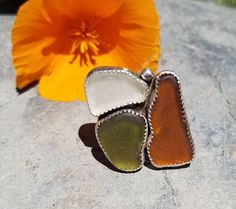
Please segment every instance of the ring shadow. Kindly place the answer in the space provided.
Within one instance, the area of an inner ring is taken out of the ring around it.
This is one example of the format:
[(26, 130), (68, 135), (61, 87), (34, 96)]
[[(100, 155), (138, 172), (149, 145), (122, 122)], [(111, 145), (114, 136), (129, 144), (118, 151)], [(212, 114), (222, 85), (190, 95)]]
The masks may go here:
[[(99, 144), (97, 141), (95, 131), (95, 123), (86, 123), (88, 124), (84, 124), (79, 128), (78, 133), (79, 137), (85, 146), (93, 148), (91, 150), (91, 152), (92, 154), (95, 159), (102, 164), (111, 170), (121, 173), (135, 173), (142, 169), (140, 168), (139, 170), (132, 172), (128, 172), (122, 171), (113, 166), (109, 160), (107, 158), (104, 153), (101, 149)], [(148, 157), (146, 149), (145, 150), (145, 161), (144, 166), (145, 166), (150, 169), (155, 170), (170, 170), (181, 169), (186, 168), (190, 166), (190, 164), (182, 165), (184, 166), (169, 167), (157, 168), (152, 165)]]
[[(111, 170), (121, 173), (135, 173), (133, 172), (127, 172), (120, 170), (113, 166), (109, 160), (107, 158), (104, 153), (101, 149), (99, 144), (97, 141), (95, 131), (95, 123), (86, 123), (88, 124), (83, 124), (79, 129), (78, 134), (81, 140), (84, 144), (85, 146), (93, 148), (91, 150), (91, 152), (92, 154), (95, 159), (102, 164)], [(136, 170), (135, 172), (137, 172)]]
[(21, 89), (17, 88), (16, 87), (16, 91), (18, 94), (19, 95), (23, 94), (29, 90), (30, 90), (38, 85), (38, 81), (35, 81), (31, 83), (25, 87)]

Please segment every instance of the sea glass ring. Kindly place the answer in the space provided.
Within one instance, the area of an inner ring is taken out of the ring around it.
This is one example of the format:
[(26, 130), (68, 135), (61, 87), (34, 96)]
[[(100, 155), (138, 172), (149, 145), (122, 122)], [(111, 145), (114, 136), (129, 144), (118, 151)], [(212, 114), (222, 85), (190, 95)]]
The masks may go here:
[(91, 71), (87, 77), (85, 85), (87, 100), (90, 112), (99, 118), (95, 128), (97, 140), (102, 150), (107, 158), (117, 169), (128, 172), (137, 171), (143, 166), (145, 157), (144, 158), (145, 148), (147, 149), (147, 156), (152, 165), (157, 168), (170, 167), (177, 167), (189, 164), (192, 160), (195, 154), (193, 142), (186, 114), (181, 91), (180, 82), (176, 74), (170, 71), (163, 71), (155, 76), (150, 69), (145, 69), (139, 74), (131, 73), (127, 68), (111, 67), (99, 67)]

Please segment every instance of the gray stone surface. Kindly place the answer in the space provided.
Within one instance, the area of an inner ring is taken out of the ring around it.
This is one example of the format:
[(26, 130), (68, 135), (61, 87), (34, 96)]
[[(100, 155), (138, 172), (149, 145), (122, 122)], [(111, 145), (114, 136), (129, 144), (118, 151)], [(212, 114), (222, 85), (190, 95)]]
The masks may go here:
[(36, 87), (19, 96), (15, 91), (15, 77), (11, 62), (11, 48), (10, 35), (11, 27), (14, 17), (6, 16), (0, 16), (0, 179), (0, 209), (46, 209), (105, 208), (176, 209), (236, 209), (235, 195), (236, 191), (236, 70), (236, 10), (202, 2), (183, 0), (160, 0), (156, 3), (159, 10), (161, 23), (162, 53), (160, 69), (166, 69), (176, 71), (182, 82), (183, 92), (192, 132), (196, 148), (196, 157), (191, 166), (185, 169), (156, 171), (145, 167), (139, 172), (132, 174), (119, 173), (108, 168), (97, 160), (91, 153), (91, 148), (84, 145), (78, 135), (79, 128), (84, 124), (96, 121), (89, 113), (86, 103), (75, 102), (71, 103), (58, 103), (45, 100), (37, 96)]

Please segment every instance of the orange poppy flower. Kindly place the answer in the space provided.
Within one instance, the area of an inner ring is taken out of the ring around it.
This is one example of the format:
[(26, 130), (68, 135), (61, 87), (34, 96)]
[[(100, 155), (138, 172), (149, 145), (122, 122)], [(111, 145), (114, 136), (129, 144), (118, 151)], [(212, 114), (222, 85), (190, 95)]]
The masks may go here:
[(22, 89), (33, 82), (39, 80), (39, 92), (42, 97), (49, 99), (60, 101), (85, 100), (84, 91), (84, 81), (86, 76), (91, 69), (97, 66), (105, 65), (126, 67), (136, 72), (147, 66), (152, 67), (153, 71), (156, 71), (159, 55), (159, 28), (158, 17), (153, 0), (65, 0), (28, 0), (19, 10), (13, 29), (12, 36), (13, 47), (12, 51), (13, 55), (13, 61), (16, 71), (16, 84), (19, 89)]

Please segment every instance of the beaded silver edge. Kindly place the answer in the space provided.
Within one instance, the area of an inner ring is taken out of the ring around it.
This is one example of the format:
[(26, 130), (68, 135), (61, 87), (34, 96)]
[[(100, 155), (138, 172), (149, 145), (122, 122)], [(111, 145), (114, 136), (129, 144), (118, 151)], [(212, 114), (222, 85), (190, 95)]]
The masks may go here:
[[(137, 171), (143, 167), (145, 159), (145, 155), (144, 150), (146, 146), (146, 143), (148, 135), (148, 123), (146, 117), (138, 111), (137, 111), (130, 109), (124, 109), (117, 111), (106, 117), (98, 121), (95, 127), (95, 132), (98, 143), (100, 147), (104, 153), (106, 157), (114, 167), (115, 167), (119, 170), (126, 172), (133, 172)], [(145, 124), (145, 128), (144, 132), (143, 141), (142, 147), (139, 155), (140, 157), (140, 166), (135, 169), (131, 170), (125, 170), (118, 168), (113, 164), (108, 155), (105, 149), (102, 145), (102, 144), (99, 139), (98, 134), (99, 127), (104, 123), (111, 119), (111, 118), (116, 116), (117, 115), (121, 114), (123, 113), (130, 113), (133, 115), (139, 116), (140, 117), (144, 119)]]
[[(177, 167), (186, 165), (191, 163), (195, 155), (195, 149), (192, 137), (190, 130), (186, 112), (184, 104), (182, 95), (181, 86), (178, 76), (173, 72), (169, 71), (161, 71), (154, 80), (152, 84), (152, 85), (154, 89), (150, 95), (147, 111), (148, 113), (148, 121), (151, 133), (150, 134), (147, 141), (147, 151), (149, 159), (150, 160), (152, 165), (158, 168), (173, 167)], [(186, 162), (182, 162), (175, 164), (169, 164), (162, 166), (156, 164), (152, 159), (150, 153), (150, 146), (152, 142), (154, 135), (152, 124), (151, 122), (152, 110), (155, 102), (158, 97), (158, 86), (160, 79), (164, 77), (165, 76), (167, 76), (170, 75), (174, 76), (177, 81), (178, 85), (178, 91), (180, 99), (182, 116), (183, 122), (185, 123), (187, 132), (188, 138), (190, 142), (192, 151), (192, 158), (190, 161)]]
[[(143, 80), (140, 77), (139, 79), (139, 75), (131, 72), (130, 73), (129, 69), (120, 67), (102, 66), (103, 67), (97, 67), (95, 68), (91, 71), (88, 74), (85, 81), (85, 96), (86, 96), (89, 109), (90, 113), (95, 116), (97, 116), (97, 117), (119, 108), (124, 107), (129, 105), (140, 104), (146, 101), (146, 100), (149, 94), (150, 88), (149, 90), (149, 85)], [(91, 110), (90, 105), (88, 98), (87, 91), (87, 87), (89, 80), (90, 76), (91, 76), (96, 73), (101, 73), (99, 72), (115, 73), (119, 73), (128, 75), (130, 77), (142, 85), (144, 85), (146, 89), (146, 93), (144, 96), (146, 99), (142, 100), (144, 101), (140, 101), (134, 102), (126, 103), (123, 105), (118, 106), (108, 109), (99, 115), (95, 114), (93, 114)]]

